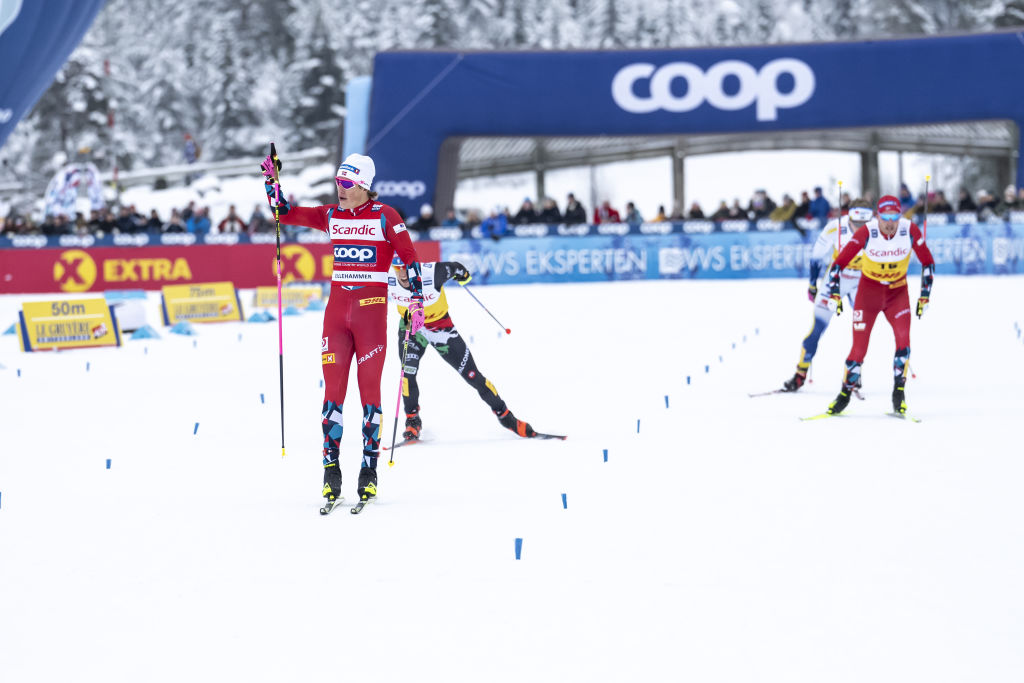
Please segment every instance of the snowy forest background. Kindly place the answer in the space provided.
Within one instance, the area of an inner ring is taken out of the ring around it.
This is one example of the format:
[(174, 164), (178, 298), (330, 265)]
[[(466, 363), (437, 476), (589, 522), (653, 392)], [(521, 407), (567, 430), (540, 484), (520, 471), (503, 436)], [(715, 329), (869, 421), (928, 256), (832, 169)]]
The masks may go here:
[[(354, 76), (371, 74), (375, 52), (394, 49), (504, 50), (686, 47), (840, 40), (979, 31), (1024, 25), (1024, 0), (247, 0), (208, 0), (202, 3), (170, 3), (165, 0), (109, 0), (85, 37), (31, 113), (21, 122), (0, 152), (4, 167), (32, 187), (44, 183), (64, 161), (88, 157), (103, 170), (110, 169), (112, 148), (122, 169), (182, 163), (185, 132), (198, 139), (204, 161), (261, 154), (268, 139), (280, 140), (291, 150), (319, 146), (338, 149), (345, 110), (344, 84)], [(116, 113), (115, 144), (107, 120), (110, 109)], [(960, 92), (965, 84), (950, 83), (950, 93)]]

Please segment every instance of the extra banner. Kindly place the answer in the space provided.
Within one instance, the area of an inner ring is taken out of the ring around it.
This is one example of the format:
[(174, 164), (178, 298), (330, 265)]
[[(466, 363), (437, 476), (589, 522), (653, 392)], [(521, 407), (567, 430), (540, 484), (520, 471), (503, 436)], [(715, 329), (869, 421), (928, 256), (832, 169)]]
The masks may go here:
[[(295, 286), (282, 288), (281, 305), (285, 307), (293, 306), (300, 309), (305, 309), (314, 301), (322, 301), (323, 293), (321, 286)], [(256, 287), (254, 298), (254, 306), (258, 308), (276, 308), (278, 304), (277, 287)]]
[[(158, 237), (167, 244), (151, 244), (149, 235), (118, 235), (125, 240), (124, 244), (103, 246), (109, 235), (98, 243), (92, 236), (62, 236), (58, 238), (39, 235), (20, 236), (12, 241), (0, 236), (0, 294), (19, 293), (72, 293), (130, 289), (159, 290), (166, 285), (183, 285), (230, 280), (240, 289), (276, 285), (277, 267), (275, 245), (250, 243), (220, 244), (196, 243), (192, 234), (169, 234)], [(333, 269), (333, 248), (322, 232), (308, 231), (303, 235), (310, 241), (281, 244), (281, 274), (283, 283), (330, 282)], [(419, 259), (424, 262), (440, 260), (439, 243), (425, 240), (414, 243)], [(220, 235), (221, 239), (242, 239), (237, 235)]]
[(237, 290), (232, 282), (213, 282), (190, 285), (170, 285), (162, 287), (162, 308), (164, 325), (172, 325), (183, 321), (197, 323), (236, 321), (242, 321), (242, 309)]
[(103, 346), (120, 346), (121, 340), (115, 314), (104, 298), (25, 302), (19, 314), (19, 339), (22, 350), (26, 352)]

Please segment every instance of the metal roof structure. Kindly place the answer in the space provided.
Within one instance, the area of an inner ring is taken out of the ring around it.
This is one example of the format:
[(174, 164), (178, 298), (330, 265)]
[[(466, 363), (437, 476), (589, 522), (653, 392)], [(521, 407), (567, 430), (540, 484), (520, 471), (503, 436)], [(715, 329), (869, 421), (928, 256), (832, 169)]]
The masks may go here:
[(1000, 186), (1015, 182), (1020, 133), (1015, 123), (1007, 119), (905, 126), (793, 131), (789, 132), (683, 135), (560, 137), (479, 137), (451, 138), (445, 143), (448, 153), (443, 158), (452, 159), (457, 145), (458, 179), (532, 171), (538, 175), (538, 196), (543, 195), (543, 174), (545, 170), (665, 156), (674, 158), (676, 199), (683, 206), (682, 186), (683, 160), (689, 156), (727, 152), (773, 150), (823, 150), (856, 152), (862, 155), (862, 187), (879, 191), (877, 154), (883, 151), (960, 155), (1000, 160)]

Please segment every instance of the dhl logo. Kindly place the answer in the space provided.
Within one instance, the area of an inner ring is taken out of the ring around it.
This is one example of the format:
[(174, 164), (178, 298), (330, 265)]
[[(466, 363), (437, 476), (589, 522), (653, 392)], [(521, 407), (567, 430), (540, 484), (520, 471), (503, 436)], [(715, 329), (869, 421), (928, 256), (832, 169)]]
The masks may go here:
[(336, 360), (335, 353), (322, 353), (322, 364), (335, 364)]
[(382, 297), (373, 297), (359, 300), (359, 305), (362, 306), (377, 304), (385, 304), (385, 297), (381, 296)]

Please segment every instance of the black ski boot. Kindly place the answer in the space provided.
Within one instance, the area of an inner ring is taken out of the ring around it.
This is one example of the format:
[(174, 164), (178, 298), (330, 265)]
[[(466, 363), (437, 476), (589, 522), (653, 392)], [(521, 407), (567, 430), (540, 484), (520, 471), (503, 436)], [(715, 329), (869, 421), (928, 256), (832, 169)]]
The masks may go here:
[(806, 371), (797, 370), (792, 378), (784, 382), (783, 387), (783, 391), (788, 392), (794, 392), (800, 389), (806, 381)]
[(892, 396), (893, 411), (898, 414), (906, 414), (907, 410), (907, 405), (905, 401), (905, 394), (904, 389), (906, 380), (902, 377), (897, 377), (894, 382), (894, 388)]
[(507, 408), (503, 411), (493, 411), (502, 426), (522, 437), (529, 438), (536, 436), (535, 430), (528, 423), (517, 419)]
[(357, 493), (361, 502), (366, 502), (376, 497), (377, 493), (377, 474), (375, 469), (368, 467), (362, 467), (359, 472)]
[(324, 458), (324, 471), (322, 496), (329, 501), (333, 501), (341, 497), (342, 476), (338, 459), (338, 454), (329, 455), (325, 453)]
[(419, 405), (414, 410), (406, 415), (405, 429), (402, 433), (403, 439), (410, 441), (419, 440), (422, 424), (419, 414)]
[(848, 406), (851, 396), (851, 389), (844, 385), (837, 397), (829, 406), (826, 412), (831, 415), (835, 415), (840, 413)]

